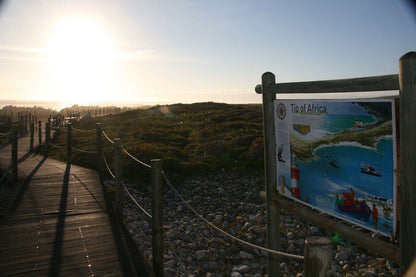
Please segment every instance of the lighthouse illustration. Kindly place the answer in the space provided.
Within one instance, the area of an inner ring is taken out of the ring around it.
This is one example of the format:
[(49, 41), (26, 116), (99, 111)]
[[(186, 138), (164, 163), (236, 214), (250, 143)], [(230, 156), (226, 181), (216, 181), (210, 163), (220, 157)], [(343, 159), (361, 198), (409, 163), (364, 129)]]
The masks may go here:
[(300, 199), (299, 180), (299, 170), (297, 167), (296, 162), (296, 158), (295, 154), (292, 155), (291, 172), (291, 188), (293, 193), (296, 198)]

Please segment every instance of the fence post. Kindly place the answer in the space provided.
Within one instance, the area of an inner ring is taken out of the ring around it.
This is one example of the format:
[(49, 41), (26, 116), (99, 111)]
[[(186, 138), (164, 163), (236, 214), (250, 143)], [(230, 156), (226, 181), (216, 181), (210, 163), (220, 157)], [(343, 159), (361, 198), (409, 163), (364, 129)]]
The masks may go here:
[(163, 259), (164, 240), (163, 239), (163, 206), (162, 208), (163, 200), (163, 187), (162, 164), (162, 159), (151, 159), (152, 189), (152, 241), (153, 267), (154, 271), (158, 277), (164, 276)]
[(34, 140), (34, 125), (33, 121), (30, 125), (30, 143), (29, 148), (30, 146), (30, 152), (34, 151), (33, 150)]
[(115, 156), (114, 160), (115, 180), (115, 198), (116, 210), (118, 215), (121, 221), (123, 218), (123, 198), (122, 181), (121, 174), (122, 176), (121, 159), (121, 142), (120, 138), (115, 138), (114, 141), (114, 150)]
[(416, 121), (415, 123), (416, 114), (415, 110), (416, 104), (416, 52), (409, 52), (402, 56), (399, 61), (400, 104), (400, 163), (401, 169), (400, 192), (400, 259), (400, 273), (404, 274), (411, 264), (416, 254), (416, 241), (413, 237), (416, 232), (416, 149), (415, 141), (416, 135)]
[(304, 261), (304, 272), (305, 276), (318, 277), (323, 277), (327, 276), (327, 271), (331, 268), (332, 254), (332, 244), (330, 239), (325, 237), (318, 237), (310, 237), (305, 240)]
[(39, 147), (41, 146), (42, 142), (42, 138), (41, 125), (41, 121), (38, 121), (38, 133), (39, 143)]
[[(262, 75), (262, 85), (261, 90), (262, 94), (263, 108), (264, 136), (264, 150), (265, 172), (266, 209), (267, 215), (267, 245), (269, 249), (276, 250), (280, 250), (280, 208), (278, 200), (279, 196), (276, 189), (277, 185), (276, 160), (276, 144), (274, 118), (274, 101), (276, 98), (276, 94), (272, 89), (272, 87), (275, 83), (275, 77), (273, 73), (267, 72)], [(280, 256), (270, 253), (268, 255), (268, 276), (280, 276)], [(259, 88), (257, 87), (255, 92), (259, 92)]]
[(47, 157), (49, 153), (50, 132), (50, 124), (51, 123), (47, 122), (45, 124), (45, 153)]
[(67, 157), (68, 163), (71, 163), (71, 159), (72, 145), (72, 125), (71, 123), (67, 123)]
[(101, 123), (96, 123), (96, 138), (97, 156), (97, 170), (99, 173), (101, 177), (102, 175), (102, 167), (103, 169), (102, 160), (102, 127)]
[(11, 146), (12, 144), (11, 151), (11, 161), (12, 177), (12, 181), (14, 184), (17, 180), (17, 175), (18, 167), (17, 163), (18, 159), (18, 131), (19, 127), (18, 124), (14, 124), (12, 125), (11, 134)]

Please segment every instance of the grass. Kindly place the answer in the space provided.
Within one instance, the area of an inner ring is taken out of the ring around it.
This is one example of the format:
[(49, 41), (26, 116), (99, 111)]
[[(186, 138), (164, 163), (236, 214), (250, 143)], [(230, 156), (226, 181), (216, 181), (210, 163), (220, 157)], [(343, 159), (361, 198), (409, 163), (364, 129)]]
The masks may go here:
[[(75, 129), (91, 130), (96, 128), (96, 123), (101, 123), (103, 129), (110, 138), (120, 138), (123, 146), (127, 151), (139, 159), (147, 163), (156, 158), (162, 159), (164, 168), (168, 173), (177, 177), (183, 177), (224, 170), (245, 172), (263, 170), (263, 129), (261, 108), (260, 104), (233, 105), (208, 102), (209, 103), (179, 104), (139, 109), (106, 116), (87, 118), (73, 124)], [(73, 130), (72, 145), (77, 148), (87, 150), (96, 150), (96, 132), (78, 132)], [(132, 179), (148, 175), (149, 170), (137, 164), (127, 156), (123, 154), (123, 176), (128, 179)], [(96, 167), (96, 155), (73, 152), (72, 159), (73, 163), (92, 168)], [(108, 160), (112, 160), (113, 146), (103, 138), (103, 149)], [(66, 145), (66, 130), (61, 130), (53, 141), (58, 145)], [(66, 149), (52, 151), (50, 156), (62, 160), (66, 160)]]

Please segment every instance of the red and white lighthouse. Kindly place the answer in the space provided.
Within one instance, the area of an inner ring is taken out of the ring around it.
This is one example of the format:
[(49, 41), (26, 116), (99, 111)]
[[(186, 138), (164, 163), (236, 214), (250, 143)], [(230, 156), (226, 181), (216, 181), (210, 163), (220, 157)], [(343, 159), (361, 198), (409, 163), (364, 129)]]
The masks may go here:
[(299, 180), (299, 170), (297, 167), (296, 162), (296, 158), (295, 154), (292, 155), (291, 172), (291, 188), (293, 193), (296, 198), (300, 199)]

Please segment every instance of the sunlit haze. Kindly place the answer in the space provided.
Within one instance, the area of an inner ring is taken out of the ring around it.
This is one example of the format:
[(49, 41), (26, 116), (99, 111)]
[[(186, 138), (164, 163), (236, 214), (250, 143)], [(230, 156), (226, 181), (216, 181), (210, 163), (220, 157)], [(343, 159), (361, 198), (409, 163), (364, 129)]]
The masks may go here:
[(210, 101), (232, 103), (260, 103), (261, 97), (254, 92), (255, 85), (261, 82), (261, 75), (268, 70), (276, 74), (278, 82), (285, 82), (363, 77), (398, 73), (398, 60), (404, 53), (416, 50), (416, 15), (410, 2), (385, 0), (377, 1), (224, 1), (57, 1), (24, 0), (20, 1), (4, 1), (0, 6), (0, 104), (25, 103), (57, 102), (62, 106), (77, 104), (105, 104), (124, 105), (178, 103)]

